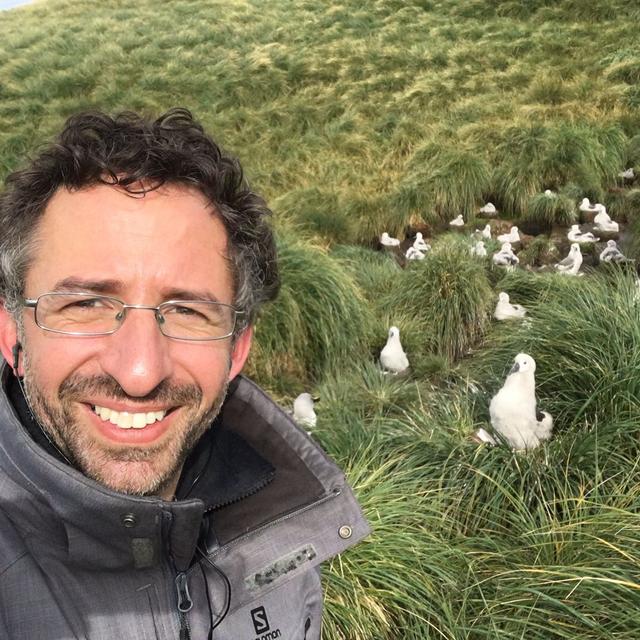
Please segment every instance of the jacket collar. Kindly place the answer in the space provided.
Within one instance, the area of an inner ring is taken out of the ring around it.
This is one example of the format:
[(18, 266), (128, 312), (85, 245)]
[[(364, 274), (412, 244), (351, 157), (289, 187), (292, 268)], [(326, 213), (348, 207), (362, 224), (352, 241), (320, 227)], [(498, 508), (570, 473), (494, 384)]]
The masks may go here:
[[(217, 418), (195, 446), (185, 462), (176, 491), (176, 500), (199, 499), (204, 503), (206, 510), (211, 510), (237, 501), (258, 491), (272, 480), (275, 472), (273, 466), (265, 460), (237, 434), (220, 428), (220, 418)], [(34, 442), (47, 453), (62, 464), (69, 465), (68, 461), (46, 436), (41, 426), (35, 419), (25, 399), (22, 389), (14, 375), (7, 369), (4, 382), (7, 395), (22, 425)]]
[[(30, 436), (5, 393), (0, 391), (0, 508), (11, 520), (29, 546), (39, 545), (38, 553), (56, 557), (59, 561), (88, 568), (118, 569), (152, 567), (168, 555), (176, 570), (185, 571), (191, 564), (207, 507), (211, 509), (207, 522), (212, 519), (222, 552), (232, 554), (236, 541), (252, 535), (260, 541), (259, 548), (272, 548), (274, 544), (293, 546), (314, 534), (315, 562), (320, 562), (362, 538), (369, 530), (340, 470), (310, 438), (253, 383), (240, 375), (230, 389), (211, 435), (218, 433), (219, 455), (211, 458), (197, 447), (194, 451), (192, 464), (182, 478), (180, 499), (170, 503), (154, 497), (135, 497), (110, 491), (49, 453)], [(204, 504), (200, 491), (214, 485), (219, 491)], [(280, 522), (287, 527), (286, 535), (276, 533), (271, 525)], [(260, 481), (268, 482), (265, 487), (241, 500), (236, 496), (250, 494)], [(304, 521), (292, 530), (293, 515), (300, 514)], [(343, 539), (337, 532), (347, 523), (350, 535)], [(259, 472), (255, 475), (242, 473), (244, 464)], [(5, 368), (3, 379), (6, 387), (7, 375), (13, 375)], [(233, 489), (223, 490), (227, 480)], [(258, 553), (254, 562), (262, 562)]]

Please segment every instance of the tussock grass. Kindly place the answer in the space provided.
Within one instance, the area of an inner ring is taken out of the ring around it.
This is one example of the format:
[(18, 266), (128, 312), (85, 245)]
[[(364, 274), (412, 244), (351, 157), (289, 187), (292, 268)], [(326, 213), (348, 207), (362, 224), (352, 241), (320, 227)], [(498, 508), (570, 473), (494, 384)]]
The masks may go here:
[(530, 200), (528, 208), (522, 219), (526, 224), (537, 228), (538, 232), (549, 232), (554, 225), (569, 226), (578, 221), (578, 213), (576, 204), (572, 199), (562, 194), (554, 194), (550, 196), (540, 193), (535, 196)]
[(386, 304), (399, 311), (413, 315), (422, 331), (424, 340), (432, 351), (453, 360), (463, 355), (482, 335), (488, 324), (488, 313), (490, 305), (490, 288), (483, 263), (470, 259), (468, 245), (455, 241), (441, 241), (424, 260), (412, 263), (397, 280), (397, 286), (387, 297)]
[(276, 386), (276, 391), (289, 388), (302, 389), (302, 385), (320, 380), (325, 374), (340, 366), (342, 362), (364, 352), (367, 337), (370, 333), (373, 320), (371, 312), (354, 281), (339, 264), (320, 247), (280, 234), (278, 245), (282, 282), (282, 287), (278, 303), (267, 307), (258, 321), (255, 332), (255, 343), (247, 370), (268, 387)]

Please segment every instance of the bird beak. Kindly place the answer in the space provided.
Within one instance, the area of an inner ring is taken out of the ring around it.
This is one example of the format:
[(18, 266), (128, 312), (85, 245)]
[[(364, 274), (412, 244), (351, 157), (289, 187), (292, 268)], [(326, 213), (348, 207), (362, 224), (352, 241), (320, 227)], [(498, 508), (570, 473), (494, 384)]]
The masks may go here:
[(312, 396), (312, 401), (313, 399), (314, 403), (319, 402), (321, 398), (319, 397), (321, 396)]
[(511, 374), (512, 373), (518, 372), (520, 367), (518, 363), (515, 363), (512, 367), (509, 373)]

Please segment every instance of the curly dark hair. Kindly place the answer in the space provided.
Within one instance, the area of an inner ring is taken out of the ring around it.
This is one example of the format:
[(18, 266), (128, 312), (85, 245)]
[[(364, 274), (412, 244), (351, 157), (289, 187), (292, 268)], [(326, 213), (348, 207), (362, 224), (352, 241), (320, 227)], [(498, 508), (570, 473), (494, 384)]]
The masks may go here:
[(0, 294), (8, 310), (15, 314), (23, 294), (26, 273), (30, 264), (34, 235), (40, 219), (53, 195), (61, 188), (73, 190), (101, 183), (119, 186), (133, 196), (140, 196), (165, 184), (181, 184), (195, 187), (213, 204), (226, 229), (234, 283), (234, 305), (241, 312), (239, 331), (251, 324), (260, 305), (276, 296), (280, 286), (274, 237), (267, 221), (271, 213), (263, 199), (249, 188), (237, 159), (221, 150), (186, 108), (173, 108), (152, 122), (130, 111), (111, 117), (99, 111), (82, 112), (69, 118), (58, 138), (38, 154), (27, 167), (8, 176), (5, 189), (0, 195)]

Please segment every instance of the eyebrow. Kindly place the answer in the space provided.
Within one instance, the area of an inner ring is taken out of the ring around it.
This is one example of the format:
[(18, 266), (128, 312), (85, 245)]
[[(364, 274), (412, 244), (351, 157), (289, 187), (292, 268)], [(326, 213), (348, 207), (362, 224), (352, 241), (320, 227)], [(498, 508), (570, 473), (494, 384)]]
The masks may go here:
[[(51, 290), (53, 292), (59, 292), (63, 291), (72, 292), (88, 292), (102, 295), (121, 296), (125, 289), (125, 285), (123, 281), (115, 279), (93, 280), (95, 279), (85, 279), (72, 276), (59, 281), (54, 286)], [(220, 302), (217, 296), (210, 291), (206, 290), (200, 290), (173, 287), (162, 290), (162, 300), (191, 300)]]

